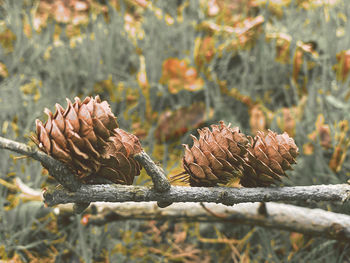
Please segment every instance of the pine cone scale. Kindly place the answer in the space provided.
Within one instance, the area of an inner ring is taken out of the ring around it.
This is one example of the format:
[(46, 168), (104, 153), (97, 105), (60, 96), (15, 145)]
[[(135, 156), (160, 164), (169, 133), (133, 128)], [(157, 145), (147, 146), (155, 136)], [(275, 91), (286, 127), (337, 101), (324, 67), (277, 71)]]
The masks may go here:
[(101, 157), (100, 153), (96, 150), (95, 149), (92, 145), (88, 139), (89, 138), (83, 137), (84, 144), (87, 150), (93, 157), (97, 158)]
[(63, 116), (61, 111), (57, 105), (59, 104), (56, 104), (56, 109), (57, 109), (55, 114), (54, 115), (54, 119), (56, 123), (56, 124), (59, 128), (60, 130), (64, 130), (65, 128), (65, 120)]
[(85, 104), (82, 104), (82, 105), (79, 110), (78, 115), (78, 117), (80, 121), (81, 122), (87, 123), (86, 124), (87, 127), (91, 127), (92, 123), (92, 118), (90, 113)]
[(269, 162), (269, 158), (265, 152), (259, 147), (257, 147), (254, 151), (254, 153), (252, 153), (252, 152), (248, 150), (249, 152), (250, 157), (254, 156), (254, 155), (260, 160), (264, 163), (268, 163)]
[(235, 170), (234, 166), (233, 168), (232, 166), (227, 160), (223, 159), (224, 158), (217, 157), (217, 159), (223, 166), (222, 170), (230, 172)]
[(70, 141), (79, 148), (81, 149), (85, 149), (86, 144), (84, 140), (85, 139), (83, 139), (79, 136), (80, 135), (72, 131), (69, 132), (68, 131), (66, 135), (67, 141)]
[(271, 147), (267, 147), (266, 152), (267, 150), (267, 155), (270, 159), (275, 160), (279, 163), (281, 163), (283, 161), (283, 157), (281, 155), (278, 151), (278, 150), (274, 149), (276, 148), (272, 146)]
[(289, 152), (283, 145), (279, 145), (279, 151), (281, 155), (283, 158), (284, 159), (289, 163), (294, 163), (292, 164), (296, 163), (296, 162), (292, 156)]
[(240, 147), (239, 147), (237, 143), (234, 142), (231, 138), (227, 138), (228, 143), (228, 147), (229, 151), (233, 154), (240, 154), (241, 150), (242, 151)]
[(70, 102), (67, 98), (68, 105), (67, 112), (65, 115), (65, 120), (67, 123), (68, 121), (71, 126), (71, 130), (78, 132), (80, 127), (79, 122), (78, 116), (72, 105), (71, 100)]
[(72, 141), (73, 140), (68, 139), (67, 140), (69, 146), (68, 148), (72, 151), (70, 152), (74, 152), (74, 154), (83, 159), (89, 159), (89, 155), (80, 150), (79, 147), (76, 146)]
[(53, 120), (52, 125), (52, 127), (50, 135), (55, 138), (56, 143), (62, 148), (67, 148), (67, 143), (65, 137), (61, 131), (56, 124), (56, 122), (57, 121)]
[[(209, 163), (213, 170), (219, 170), (223, 169), (223, 164), (217, 159), (216, 159), (212, 153), (208, 151), (203, 152), (208, 159)], [(192, 163), (194, 161), (193, 159)], [(188, 163), (190, 163), (189, 161)]]
[[(63, 162), (71, 162), (72, 160), (72, 159), (69, 153), (65, 151), (62, 150), (55, 141), (51, 140), (52, 148), (50, 150), (53, 156), (59, 160)], [(46, 148), (45, 145), (44, 147)]]
[(222, 158), (226, 158), (226, 154), (224, 150), (215, 142), (217, 141), (212, 141), (210, 144), (211, 148), (212, 146), (212, 151), (215, 157), (216, 156)]
[(108, 130), (99, 119), (95, 118), (92, 119), (93, 125), (95, 127), (94, 131), (95, 131), (97, 135), (104, 139), (106, 139), (110, 137), (110, 132)]
[(282, 161), (281, 166), (284, 171), (287, 170), (293, 170), (293, 169), (290, 162), (289, 163), (286, 159), (282, 159), (284, 160)]
[(194, 163), (189, 163), (191, 164), (184, 164), (185, 169), (188, 173), (192, 174), (194, 178), (200, 178), (204, 179), (205, 177), (205, 176), (204, 172), (200, 166)]
[(234, 154), (232, 153), (226, 148), (225, 150), (224, 148), (226, 156), (226, 160), (232, 165), (234, 166), (238, 163), (238, 159), (234, 157)]
[(38, 135), (38, 139), (36, 139), (37, 143), (38, 143), (40, 148), (49, 149), (51, 149), (51, 142), (49, 139), (48, 134), (46, 130), (42, 124), (38, 119), (36, 122), (36, 130)]
[[(285, 176), (285, 173), (280, 164), (277, 160), (271, 159), (269, 163), (269, 168), (270, 166), (271, 170), (277, 174)], [(281, 161), (282, 163), (282, 160)]]
[(209, 164), (209, 162), (204, 154), (198, 147), (194, 145), (191, 150), (193, 152), (193, 156), (195, 156), (195, 161), (198, 165), (203, 166), (201, 165), (205, 166), (208, 166)]

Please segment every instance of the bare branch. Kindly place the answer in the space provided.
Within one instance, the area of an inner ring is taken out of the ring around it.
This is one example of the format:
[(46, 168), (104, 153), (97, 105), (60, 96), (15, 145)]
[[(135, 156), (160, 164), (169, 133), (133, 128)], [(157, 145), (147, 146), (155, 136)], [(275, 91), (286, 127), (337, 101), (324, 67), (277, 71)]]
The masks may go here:
[[(255, 203), (239, 204), (232, 206), (225, 206), (220, 204), (204, 203), (178, 203), (162, 209), (154, 202), (132, 202), (116, 203), (96, 202), (92, 204), (96, 207), (97, 215), (86, 214), (81, 221), (85, 224), (100, 225), (115, 221), (135, 219), (134, 220), (178, 220), (208, 222), (230, 222), (234, 224), (258, 225), (264, 227), (279, 229), (325, 237), (331, 239), (346, 240), (350, 240), (350, 216), (326, 211), (319, 209), (314, 209), (304, 208), (296, 206), (276, 203), (266, 203), (266, 215), (262, 215), (259, 210), (261, 203)], [(15, 182), (18, 189), (24, 195), (27, 200), (32, 200), (37, 201), (42, 191), (33, 189), (24, 184), (20, 179), (16, 179)], [(68, 215), (75, 212), (73, 204), (61, 204), (53, 209), (56, 215)]]
[[(204, 203), (205, 209), (198, 203), (180, 203), (174, 204), (166, 208), (159, 208), (155, 202), (128, 202), (124, 203), (95, 203), (98, 210), (98, 215), (86, 215), (83, 222), (86, 224), (101, 225), (114, 221), (135, 219), (138, 220), (174, 220), (177, 222), (180, 220), (206, 222), (230, 222), (234, 224), (241, 224), (278, 229), (325, 237), (329, 239), (346, 240), (350, 241), (350, 216), (326, 211), (319, 209), (313, 209), (284, 204), (274, 203), (266, 203), (266, 207), (268, 216), (262, 216), (258, 211), (260, 203), (254, 203), (238, 204), (230, 207), (220, 204)], [(62, 212), (67, 211), (67, 205), (62, 205)], [(209, 214), (206, 209), (211, 211)]]
[(1, 137), (0, 138), (0, 148), (6, 149), (22, 154), (26, 155), (40, 162), (58, 182), (71, 191), (75, 191), (80, 187), (80, 183), (70, 169), (65, 165), (59, 161), (39, 150), (30, 148), (30, 147), (23, 143), (21, 143)]
[(307, 186), (285, 187), (257, 188), (241, 188), (219, 187), (206, 188), (204, 187), (193, 187), (173, 186), (169, 191), (162, 193), (155, 191), (152, 187), (138, 186), (113, 185), (83, 185), (75, 192), (70, 192), (65, 189), (48, 189), (44, 194), (44, 200), (47, 205), (52, 206), (61, 203), (66, 203), (75, 202), (73, 203), (100, 201), (110, 202), (143, 201), (178, 202), (204, 202), (221, 203), (227, 205), (248, 202), (288, 201), (306, 200), (321, 201), (343, 201), (347, 200), (350, 190), (350, 185), (345, 184), (331, 185), (319, 185)]
[(141, 163), (141, 164), (145, 169), (147, 173), (152, 179), (154, 185), (154, 189), (159, 192), (165, 192), (169, 190), (171, 186), (164, 173), (162, 169), (156, 165), (150, 157), (143, 150), (142, 152), (135, 155), (134, 156), (135, 159)]

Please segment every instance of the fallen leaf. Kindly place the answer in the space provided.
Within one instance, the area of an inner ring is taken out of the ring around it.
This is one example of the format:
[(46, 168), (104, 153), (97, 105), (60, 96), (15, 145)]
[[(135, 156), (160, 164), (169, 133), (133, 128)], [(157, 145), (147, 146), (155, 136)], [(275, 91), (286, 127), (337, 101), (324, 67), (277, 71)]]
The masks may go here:
[(252, 135), (256, 135), (258, 131), (263, 131), (264, 133), (267, 129), (267, 123), (265, 114), (261, 108), (260, 104), (253, 106), (249, 111), (250, 118), (249, 119), (250, 126), (251, 130)]
[(183, 107), (173, 111), (168, 110), (160, 115), (155, 134), (156, 139), (160, 142), (170, 141), (178, 138), (182, 136), (187, 132), (195, 129), (200, 127), (206, 121), (211, 118), (213, 114), (212, 109), (207, 117), (205, 103), (195, 103), (188, 107)]
[(195, 68), (190, 66), (187, 60), (183, 59), (181, 60), (177, 58), (169, 58), (163, 62), (162, 71), (162, 75), (159, 81), (162, 84), (167, 85), (170, 93), (176, 94), (182, 90), (195, 91), (201, 90), (204, 85), (204, 80), (198, 76), (198, 74)]

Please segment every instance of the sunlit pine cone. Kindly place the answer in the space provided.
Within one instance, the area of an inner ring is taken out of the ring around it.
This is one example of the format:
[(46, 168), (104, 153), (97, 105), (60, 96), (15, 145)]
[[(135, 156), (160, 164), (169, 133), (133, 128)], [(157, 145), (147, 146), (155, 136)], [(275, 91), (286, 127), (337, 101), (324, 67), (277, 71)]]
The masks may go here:
[(189, 176), (189, 182), (191, 186), (214, 186), (218, 184), (226, 184), (229, 180), (238, 176), (241, 174), (241, 166), (244, 161), (243, 157), (247, 154), (246, 147), (248, 140), (245, 135), (240, 132), (238, 127), (231, 128), (230, 125), (226, 126), (223, 121), (218, 125), (211, 125), (212, 131), (208, 128), (198, 129), (199, 139), (198, 139), (192, 135), (194, 143), (191, 149), (187, 144), (183, 145), (185, 149), (183, 160), (183, 165), (185, 170)]
[(56, 111), (54, 114), (46, 108), (44, 112), (49, 116), (47, 121), (44, 125), (40, 120), (36, 120), (36, 135), (32, 136), (32, 140), (36, 143), (41, 150), (69, 166), (79, 177), (83, 182), (91, 178), (91, 175), (104, 177), (116, 183), (127, 184), (131, 184), (134, 177), (139, 174), (140, 166), (131, 156), (142, 148), (136, 137), (119, 129), (114, 115), (111, 111), (109, 104), (105, 101), (101, 102), (99, 95), (94, 98), (90, 97), (85, 98), (82, 102), (76, 96), (74, 104), (67, 98), (67, 109), (56, 103)]
[(295, 159), (298, 154), (298, 148), (293, 139), (286, 132), (278, 135), (274, 131), (269, 130), (266, 136), (262, 132), (258, 132), (254, 139), (251, 139), (251, 147), (248, 148), (247, 157), (247, 161), (244, 165), (244, 169), (243, 176), (240, 181), (240, 184), (245, 187), (266, 187), (277, 181), (280, 181), (282, 176), (286, 176), (285, 170), (292, 169), (291, 165), (296, 163)]

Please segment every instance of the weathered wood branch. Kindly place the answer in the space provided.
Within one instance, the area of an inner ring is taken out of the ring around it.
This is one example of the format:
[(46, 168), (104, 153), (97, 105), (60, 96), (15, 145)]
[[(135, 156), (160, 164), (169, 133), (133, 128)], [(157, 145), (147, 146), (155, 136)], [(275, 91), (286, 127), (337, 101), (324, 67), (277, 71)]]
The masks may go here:
[(306, 200), (321, 201), (346, 201), (350, 192), (350, 185), (345, 184), (331, 185), (319, 185), (307, 186), (285, 187), (257, 188), (240, 188), (218, 187), (207, 188), (203, 187), (193, 187), (173, 186), (169, 191), (162, 193), (155, 191), (152, 187), (138, 186), (126, 186), (112, 184), (114, 185), (83, 185), (75, 192), (71, 192), (65, 189), (49, 189), (43, 194), (45, 203), (50, 206), (62, 203), (79, 202), (87, 201), (91, 202), (95, 201), (116, 202), (137, 201), (135, 202), (146, 201), (175, 202), (202, 202), (221, 203), (227, 205), (233, 205), (238, 203), (251, 202), (288, 201)]
[[(71, 191), (76, 191), (81, 185), (81, 184), (76, 177), (68, 167), (64, 164), (41, 151), (36, 148), (33, 149), (25, 144), (21, 143), (1, 137), (0, 138), (0, 148), (6, 149), (31, 157), (36, 160), (40, 162), (59, 183), (67, 189)], [(90, 202), (82, 202), (74, 204), (74, 208), (77, 213), (81, 213), (89, 206)]]
[[(264, 227), (278, 229), (324, 237), (329, 239), (346, 240), (350, 241), (350, 216), (326, 211), (319, 209), (313, 209), (284, 204), (274, 203), (266, 203), (267, 217), (258, 213), (260, 203), (248, 203), (231, 206), (209, 203), (204, 203), (205, 209), (198, 203), (181, 203), (173, 204), (166, 208), (159, 208), (155, 202), (127, 202), (125, 203), (95, 203), (98, 211), (96, 215), (86, 214), (82, 221), (84, 224), (101, 225), (111, 222), (122, 220), (175, 220), (177, 223), (179, 220), (205, 222), (229, 222), (233, 224), (240, 224)], [(69, 213), (71, 210), (70, 206), (64, 205), (60, 205), (60, 210), (56, 209), (56, 213)]]
[(61, 162), (55, 159), (41, 151), (40, 152), (37, 148), (33, 149), (25, 144), (21, 143), (1, 137), (0, 138), (0, 148), (9, 150), (31, 157), (36, 160), (40, 162), (59, 183), (71, 191), (75, 191), (80, 187), (80, 183), (70, 169), (65, 165)]
[[(319, 236), (331, 239), (344, 240), (350, 240), (350, 216), (331, 212), (320, 209), (313, 209), (271, 202), (266, 204), (266, 213), (262, 214), (260, 211), (261, 203), (244, 203), (231, 206), (225, 206), (220, 204), (206, 203), (177, 203), (162, 209), (154, 202), (131, 202), (117, 203), (95, 202), (94, 214), (89, 214), (89, 209), (83, 217), (82, 222), (84, 224), (101, 225), (116, 221), (133, 219), (136, 220), (176, 220), (207, 222), (228, 222), (234, 224), (256, 225), (269, 228), (279, 229)], [(31, 188), (26, 185), (17, 177), (14, 185), (7, 183), (9, 187), (19, 191), (21, 196), (26, 200), (32, 200), (36, 201), (40, 200), (41, 191)], [(70, 216), (74, 211), (73, 204), (60, 204), (52, 210), (58, 216)]]
[(151, 158), (143, 151), (142, 152), (135, 155), (134, 156), (135, 159), (141, 163), (141, 164), (145, 169), (147, 173), (151, 178), (153, 182), (154, 186), (154, 189), (159, 192), (165, 192), (169, 190), (171, 186), (165, 175), (163, 170), (155, 164)]

